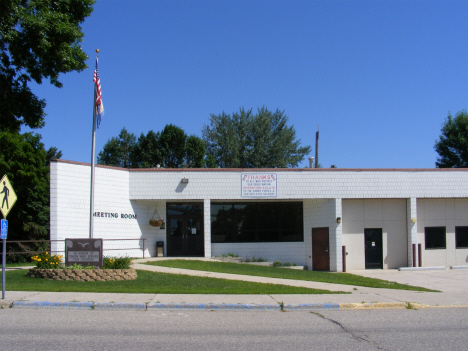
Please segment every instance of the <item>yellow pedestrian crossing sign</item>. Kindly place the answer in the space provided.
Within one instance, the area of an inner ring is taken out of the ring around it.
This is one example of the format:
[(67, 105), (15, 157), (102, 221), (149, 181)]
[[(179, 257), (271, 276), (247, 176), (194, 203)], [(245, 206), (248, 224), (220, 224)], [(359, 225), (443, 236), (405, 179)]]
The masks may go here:
[(0, 209), (4, 217), (5, 218), (6, 218), (9, 212), (15, 203), (17, 199), (17, 197), (9, 180), (7, 176), (5, 175), (4, 175), (0, 182), (0, 197), (1, 205)]

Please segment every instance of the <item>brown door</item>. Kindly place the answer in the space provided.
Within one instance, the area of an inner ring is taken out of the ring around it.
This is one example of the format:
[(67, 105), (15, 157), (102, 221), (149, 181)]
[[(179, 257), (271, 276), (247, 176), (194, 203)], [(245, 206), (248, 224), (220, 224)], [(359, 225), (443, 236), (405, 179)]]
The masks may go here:
[(322, 228), (312, 228), (312, 258), (313, 270), (320, 271), (330, 271), (329, 258), (329, 227), (324, 227)]

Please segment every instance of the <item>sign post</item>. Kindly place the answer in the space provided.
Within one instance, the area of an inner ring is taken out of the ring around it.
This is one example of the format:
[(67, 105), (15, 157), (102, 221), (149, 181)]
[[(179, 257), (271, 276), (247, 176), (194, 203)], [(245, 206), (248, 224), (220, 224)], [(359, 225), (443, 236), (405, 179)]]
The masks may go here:
[(8, 228), (8, 222), (6, 218), (11, 209), (15, 203), (17, 199), (17, 197), (9, 180), (5, 174), (0, 181), (0, 197), (1, 205), (0, 209), (5, 219), (2, 219), (0, 225), (1, 231), (0, 238), (3, 242), (2, 259), (2, 299), (5, 299), (5, 277), (6, 255), (6, 243)]
[(2, 261), (2, 299), (5, 299), (5, 276), (6, 256), (6, 243), (8, 227), (8, 222), (6, 219), (2, 219), (0, 224), (1, 228), (1, 233), (0, 240), (1, 238), (3, 242)]

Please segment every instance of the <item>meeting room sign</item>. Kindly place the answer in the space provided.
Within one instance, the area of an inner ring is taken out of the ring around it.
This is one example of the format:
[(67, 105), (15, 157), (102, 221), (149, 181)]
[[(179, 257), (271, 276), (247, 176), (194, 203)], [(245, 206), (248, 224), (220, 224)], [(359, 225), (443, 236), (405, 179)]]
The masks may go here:
[(277, 174), (273, 173), (242, 173), (241, 176), (241, 196), (244, 197), (277, 197)]

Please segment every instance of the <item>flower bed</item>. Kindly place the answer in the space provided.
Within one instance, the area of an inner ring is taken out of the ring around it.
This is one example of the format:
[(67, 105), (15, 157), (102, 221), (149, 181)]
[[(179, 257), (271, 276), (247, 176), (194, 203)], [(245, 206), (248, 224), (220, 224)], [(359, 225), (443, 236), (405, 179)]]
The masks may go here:
[(103, 281), (132, 280), (137, 278), (137, 272), (133, 269), (45, 269), (31, 268), (27, 274), (28, 277), (48, 279), (51, 280), (63, 280), (86, 281)]

